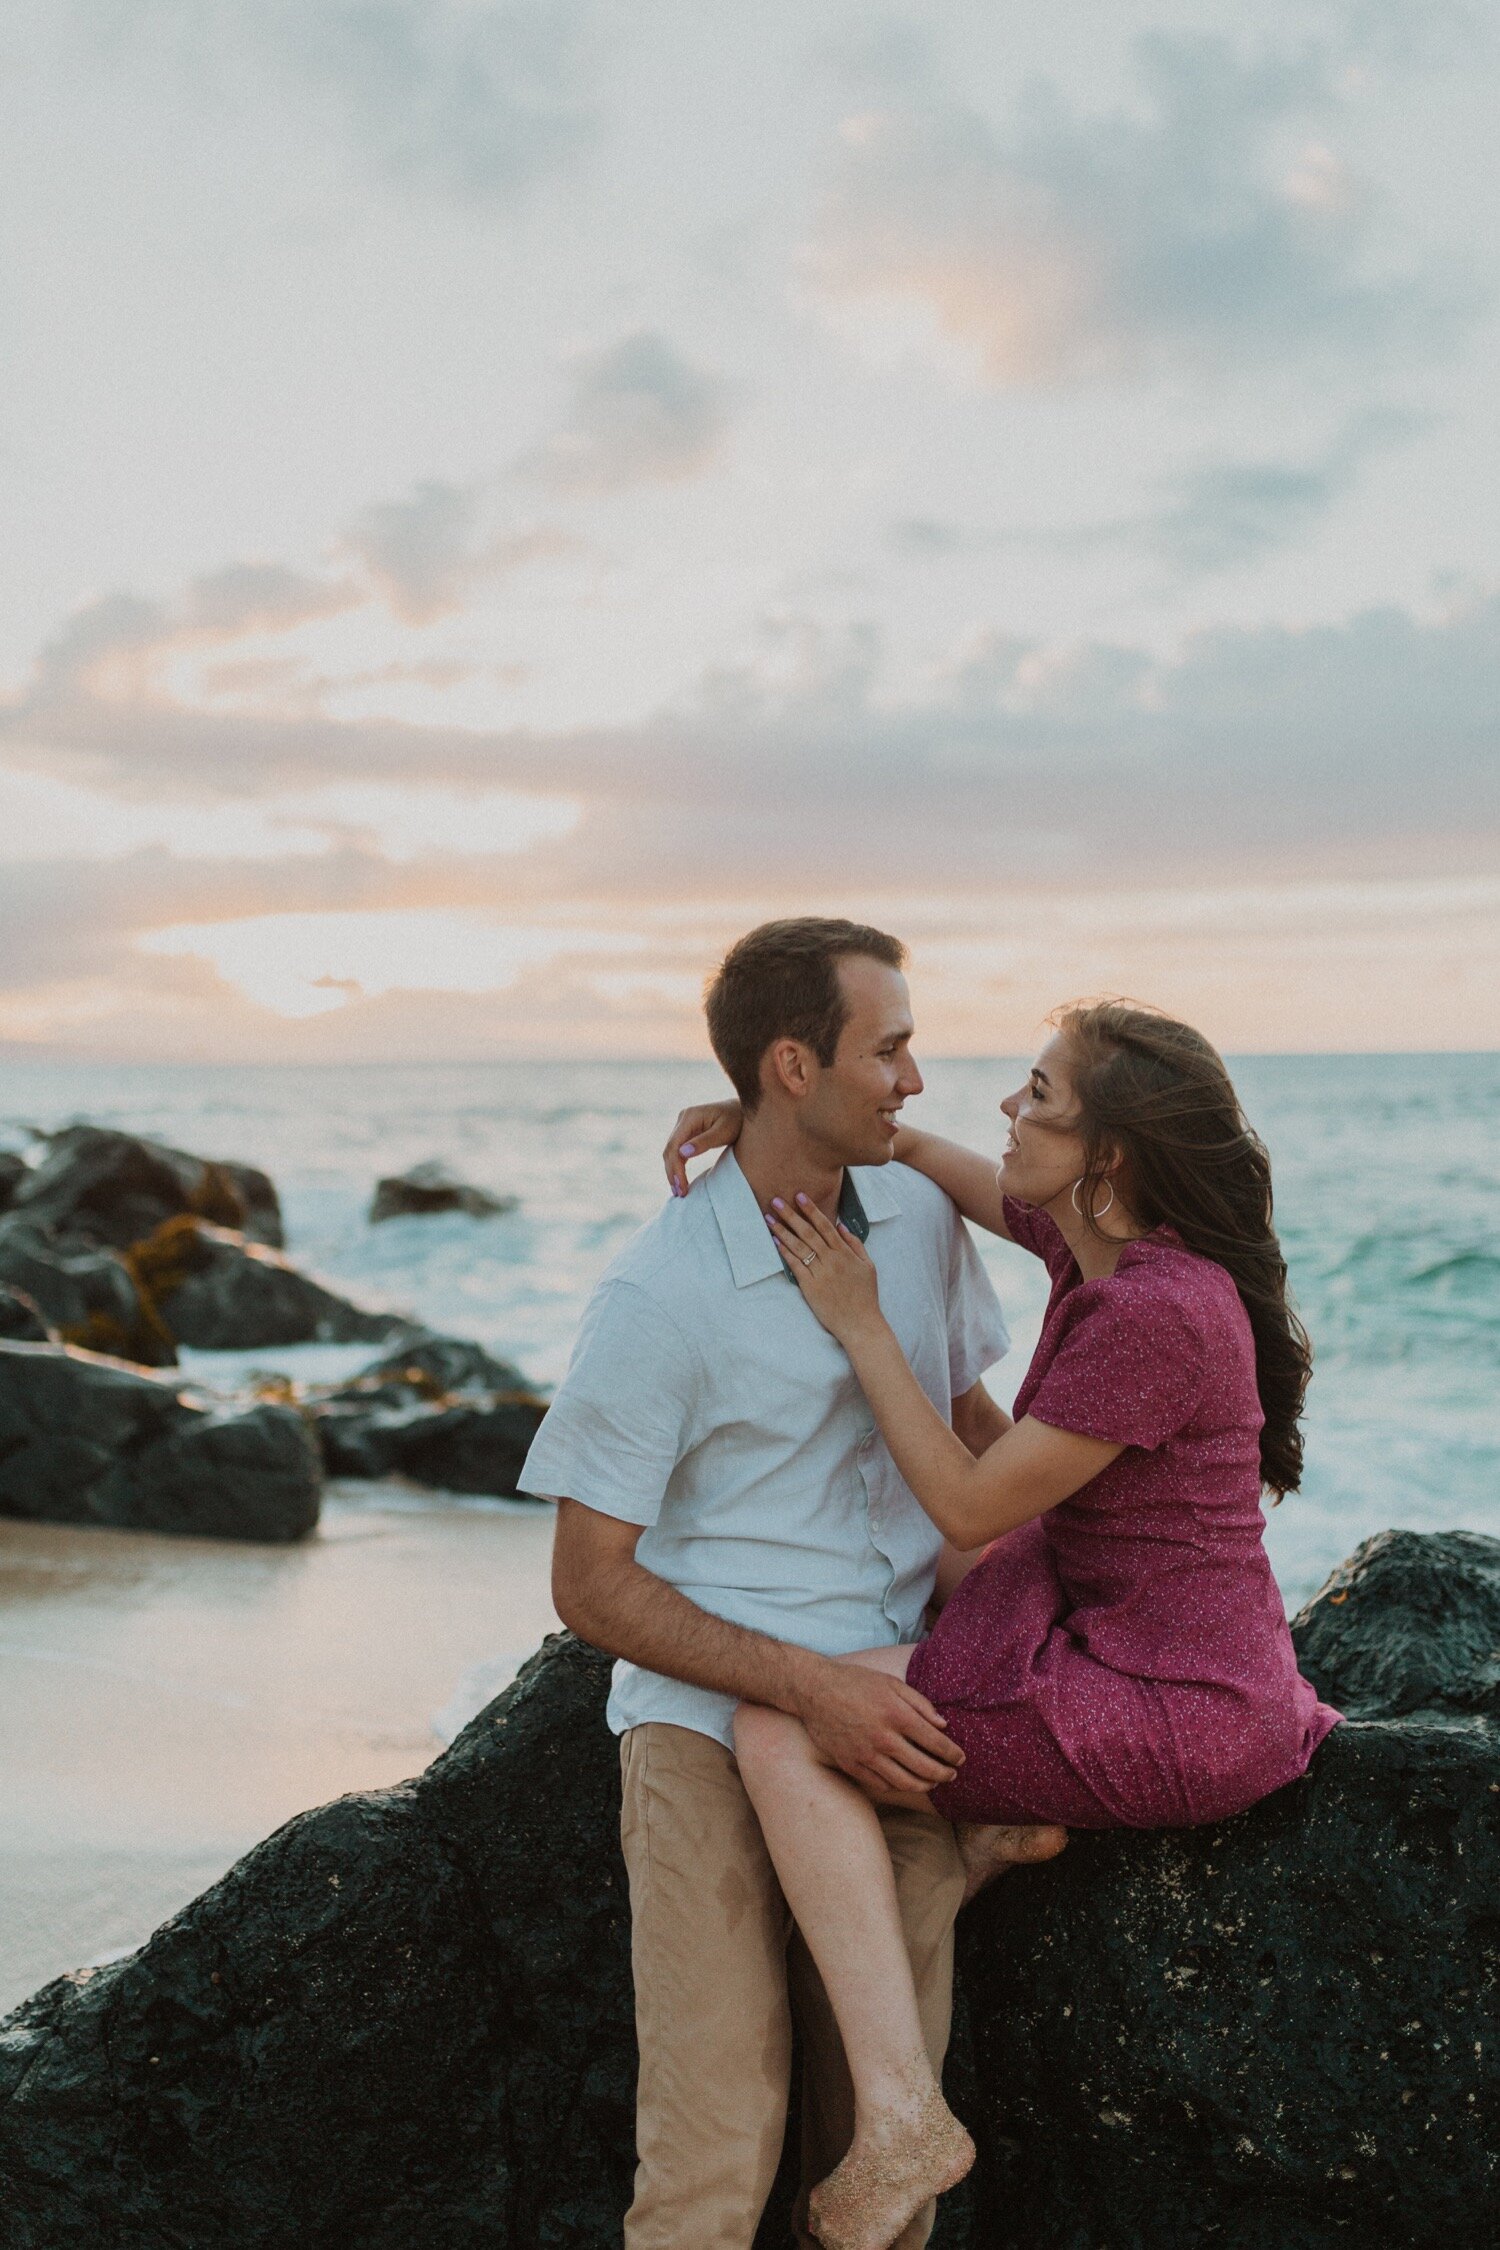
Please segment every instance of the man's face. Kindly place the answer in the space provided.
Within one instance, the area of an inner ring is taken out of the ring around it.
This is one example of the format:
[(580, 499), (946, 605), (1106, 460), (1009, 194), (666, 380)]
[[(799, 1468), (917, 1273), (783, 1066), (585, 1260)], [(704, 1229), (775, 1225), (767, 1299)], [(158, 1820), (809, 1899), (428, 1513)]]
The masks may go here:
[(838, 1163), (853, 1166), (889, 1162), (902, 1103), (923, 1090), (923, 1080), (909, 1052), (914, 1028), (907, 985), (900, 972), (865, 955), (841, 959), (837, 971), (849, 1013), (831, 1065), (813, 1065), (812, 1086), (802, 1106), (799, 1124)]

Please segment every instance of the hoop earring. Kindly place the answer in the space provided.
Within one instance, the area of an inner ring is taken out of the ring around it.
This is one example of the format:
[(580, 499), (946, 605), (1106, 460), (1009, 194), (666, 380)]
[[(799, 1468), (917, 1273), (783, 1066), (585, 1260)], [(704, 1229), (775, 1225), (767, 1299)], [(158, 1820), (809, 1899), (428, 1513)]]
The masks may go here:
[(1071, 1196), (1073, 1208), (1081, 1218), (1087, 1216), (1090, 1223), (1095, 1224), (1113, 1208), (1115, 1193), (1111, 1182), (1106, 1181), (1109, 1199), (1102, 1207), (1093, 1209), (1085, 1216), (1079, 1197), (1079, 1190), (1082, 1184), (1081, 1179), (1074, 1183)]

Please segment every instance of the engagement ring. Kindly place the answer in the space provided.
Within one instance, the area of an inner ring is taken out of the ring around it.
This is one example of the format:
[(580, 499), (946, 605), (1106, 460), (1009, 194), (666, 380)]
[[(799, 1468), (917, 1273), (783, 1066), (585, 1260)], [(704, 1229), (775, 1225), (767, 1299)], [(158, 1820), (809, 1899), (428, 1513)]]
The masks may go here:
[(816, 1252), (809, 1252), (805, 1258), (801, 1261), (805, 1266), (810, 1266), (816, 1259)]

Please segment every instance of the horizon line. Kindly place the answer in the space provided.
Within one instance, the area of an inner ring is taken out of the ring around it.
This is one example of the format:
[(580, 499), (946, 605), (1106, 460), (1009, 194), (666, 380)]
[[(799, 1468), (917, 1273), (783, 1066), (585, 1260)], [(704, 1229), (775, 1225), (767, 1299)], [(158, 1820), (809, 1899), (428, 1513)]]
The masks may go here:
[[(417, 1054), (340, 1058), (294, 1057), (151, 1057), (0, 1042), (0, 1066), (27, 1062), (151, 1070), (301, 1070), (312, 1071), (420, 1068), (441, 1070), (495, 1067), (562, 1067), (625, 1068), (704, 1063), (717, 1068), (712, 1055), (591, 1053), (563, 1054), (554, 1051), (531, 1054), (432, 1056)], [(1500, 1046), (1454, 1047), (1393, 1046), (1362, 1048), (1223, 1048), (1225, 1060), (1355, 1060), (1473, 1058), (1500, 1057)], [(1019, 1048), (986, 1052), (938, 1052), (925, 1056), (927, 1065), (1015, 1061), (1031, 1050)]]

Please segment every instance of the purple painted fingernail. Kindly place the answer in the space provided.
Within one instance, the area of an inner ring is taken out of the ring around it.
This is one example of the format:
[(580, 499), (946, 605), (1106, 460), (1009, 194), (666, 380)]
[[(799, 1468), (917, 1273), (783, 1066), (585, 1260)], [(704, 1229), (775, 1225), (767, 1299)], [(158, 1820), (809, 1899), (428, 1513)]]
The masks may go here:
[(808, 1201), (807, 1195), (799, 1190), (796, 1200), (799, 1205), (806, 1205)]
[(679, 1153), (682, 1158), (690, 1158), (696, 1154), (696, 1145), (692, 1143), (686, 1143), (681, 1146)]
[(779, 1211), (784, 1209), (785, 1206), (781, 1198), (775, 1196), (772, 1200), (773, 1208)]

